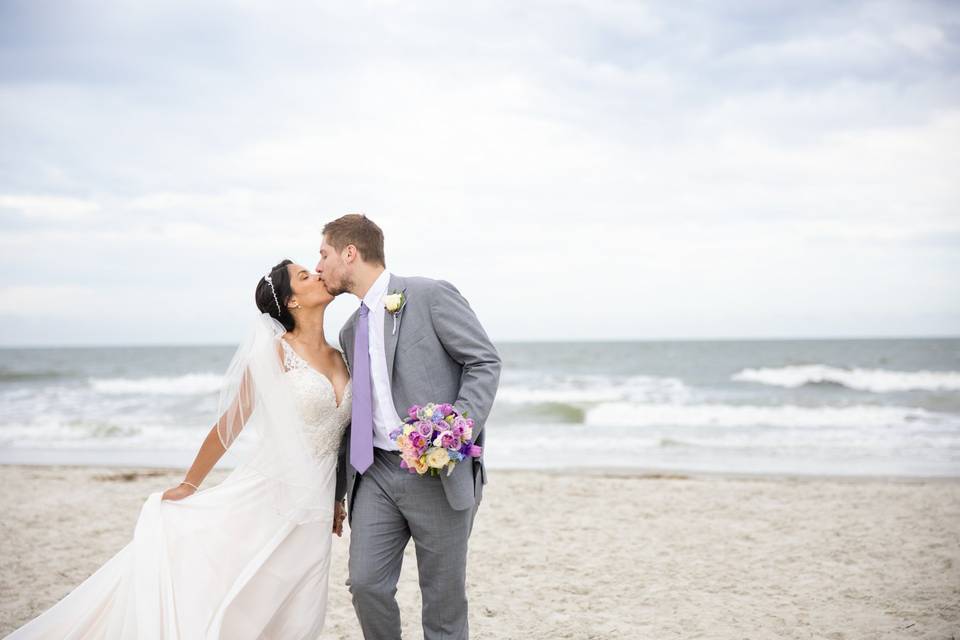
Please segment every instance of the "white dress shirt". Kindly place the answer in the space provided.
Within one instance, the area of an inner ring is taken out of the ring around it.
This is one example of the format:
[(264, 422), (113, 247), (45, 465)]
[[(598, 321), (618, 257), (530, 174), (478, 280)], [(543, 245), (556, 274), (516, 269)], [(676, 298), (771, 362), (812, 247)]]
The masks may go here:
[(378, 448), (395, 451), (399, 448), (389, 439), (388, 434), (399, 426), (402, 421), (398, 416), (393, 402), (390, 378), (387, 368), (385, 346), (384, 325), (386, 312), (383, 299), (389, 286), (390, 273), (385, 269), (374, 282), (362, 300), (369, 309), (369, 349), (372, 390), (372, 409), (374, 429), (373, 438), (373, 445)]

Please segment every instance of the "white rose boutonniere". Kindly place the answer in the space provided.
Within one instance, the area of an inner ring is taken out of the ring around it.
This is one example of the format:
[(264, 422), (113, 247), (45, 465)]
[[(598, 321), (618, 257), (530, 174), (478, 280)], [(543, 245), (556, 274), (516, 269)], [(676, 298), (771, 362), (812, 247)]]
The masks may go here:
[(392, 334), (395, 334), (397, 329), (397, 321), (406, 303), (405, 290), (391, 292), (384, 297), (384, 305), (386, 310), (393, 315), (394, 321)]
[(396, 313), (401, 307), (403, 302), (403, 293), (392, 293), (384, 297), (385, 307), (389, 313)]

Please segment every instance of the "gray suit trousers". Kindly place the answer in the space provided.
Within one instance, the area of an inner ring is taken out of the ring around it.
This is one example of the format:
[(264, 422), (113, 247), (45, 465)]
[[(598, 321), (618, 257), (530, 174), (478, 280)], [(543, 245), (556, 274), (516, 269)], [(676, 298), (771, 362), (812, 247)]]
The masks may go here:
[(467, 640), (469, 634), (466, 589), (466, 557), (469, 538), (477, 506), (455, 511), (445, 499), (440, 477), (412, 474), (399, 466), (400, 458), (396, 453), (375, 449), (374, 462), (362, 475), (357, 475), (353, 502), (349, 562), (349, 585), (353, 602), (365, 640), (392, 640), (401, 638), (400, 613), (395, 597), (405, 548), (411, 536), (415, 544), (423, 606), (422, 623), (425, 640)]

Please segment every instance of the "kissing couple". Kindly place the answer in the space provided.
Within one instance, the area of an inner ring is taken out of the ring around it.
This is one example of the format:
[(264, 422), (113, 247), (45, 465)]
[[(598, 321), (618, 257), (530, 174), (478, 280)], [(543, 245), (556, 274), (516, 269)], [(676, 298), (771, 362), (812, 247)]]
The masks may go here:
[[(469, 638), (466, 563), (468, 542), (486, 478), (482, 454), (485, 421), (494, 401), (501, 368), (500, 357), (465, 298), (448, 281), (399, 276), (386, 271), (382, 230), (366, 216), (353, 214), (325, 224), (316, 271), (284, 259), (257, 282), (255, 298), (261, 314), (231, 360), (222, 385), (216, 419), (180, 486), (149, 495), (141, 510), (132, 540), (66, 597), (7, 638), (92, 639), (313, 639), (322, 631), (326, 612), (332, 535), (341, 535), (345, 518), (350, 529), (348, 586), (362, 633), (367, 640), (400, 639), (400, 612), (395, 597), (405, 546), (414, 539), (422, 596), (422, 625), (425, 640)], [(464, 449), (444, 451), (438, 464), (410, 457), (417, 430), (435, 424), (463, 439)], [(361, 302), (339, 333), (340, 351), (327, 344), (323, 329), (326, 306), (341, 293), (353, 293)], [(236, 440), (241, 461), (220, 484), (200, 490), (204, 478)]]

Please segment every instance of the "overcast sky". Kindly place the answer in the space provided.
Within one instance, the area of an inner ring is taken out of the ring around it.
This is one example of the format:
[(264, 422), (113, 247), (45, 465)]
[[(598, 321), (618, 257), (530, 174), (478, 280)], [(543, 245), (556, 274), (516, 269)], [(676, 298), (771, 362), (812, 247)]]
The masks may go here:
[[(0, 17), (0, 345), (230, 342), (239, 339), (252, 317), (254, 285), (269, 266), (286, 256), (313, 267), (324, 222), (348, 212), (365, 212), (385, 230), (388, 267), (399, 274), (447, 278), (468, 297), (494, 340), (926, 335), (960, 335), (960, 5), (948, 2), (525, 2), (160, 2), (3, 0)], [(327, 317), (330, 338), (358, 301), (343, 295)]]

